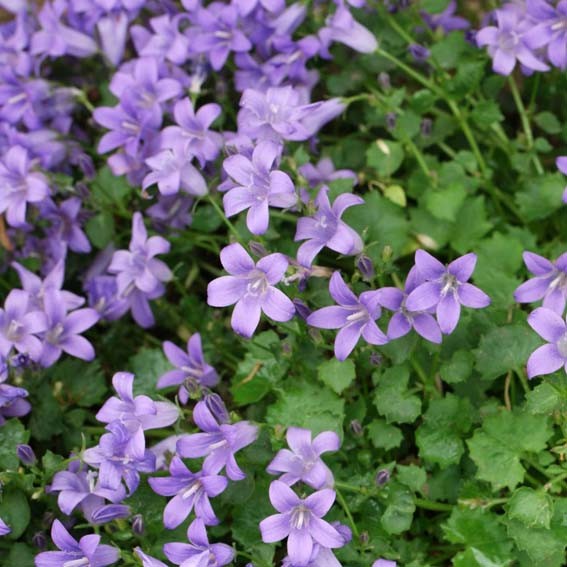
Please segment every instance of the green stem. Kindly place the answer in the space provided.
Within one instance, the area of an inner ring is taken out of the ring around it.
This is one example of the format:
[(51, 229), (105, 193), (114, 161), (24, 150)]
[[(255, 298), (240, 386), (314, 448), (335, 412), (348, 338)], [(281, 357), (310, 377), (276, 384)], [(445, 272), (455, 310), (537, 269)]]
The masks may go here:
[(243, 245), (240, 234), (236, 228), (232, 223), (226, 216), (215, 199), (210, 195), (208, 195), (208, 199), (211, 204), (222, 221), (227, 227), (231, 233), (235, 236), (236, 240)]
[(414, 500), (415, 505), (419, 508), (432, 511), (447, 512), (451, 512), (455, 505), (445, 503), (437, 502), (429, 500), (415, 497)]
[(336, 496), (348, 519), (352, 530), (357, 539), (359, 538), (360, 534), (351, 512), (346, 501), (338, 489), (335, 484)]
[[(527, 147), (528, 151), (532, 152), (534, 144), (533, 132), (532, 131), (528, 114), (524, 105), (515, 80), (512, 74), (509, 78), (509, 84), (511, 93), (521, 120), (523, 130), (526, 137)], [(537, 172), (539, 175), (543, 175), (544, 171), (541, 163), (537, 154), (533, 153), (532, 159)]]

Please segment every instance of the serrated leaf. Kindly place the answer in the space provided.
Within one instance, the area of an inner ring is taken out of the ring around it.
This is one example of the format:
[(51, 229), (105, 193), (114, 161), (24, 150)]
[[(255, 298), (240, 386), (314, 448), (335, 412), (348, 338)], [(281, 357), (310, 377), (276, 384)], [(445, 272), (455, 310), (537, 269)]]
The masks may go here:
[(318, 369), (318, 376), (320, 380), (328, 386), (336, 393), (340, 395), (343, 391), (351, 385), (356, 376), (355, 366), (352, 360), (339, 361), (335, 358), (334, 358), (322, 363)]
[(19, 460), (16, 454), (17, 445), (26, 443), (29, 439), (29, 433), (24, 427), (20, 421), (16, 419), (10, 419), (5, 424), (0, 427), (0, 470), (16, 470), (19, 464)]
[(456, 350), (453, 354), (450, 360), (443, 362), (439, 370), (439, 374), (444, 381), (450, 384), (461, 383), (471, 376), (475, 360), (474, 354), (467, 350)]
[(457, 184), (453, 184), (440, 190), (434, 190), (428, 191), (425, 197), (426, 206), (430, 213), (440, 220), (455, 221), (458, 213), (465, 200), (467, 194), (465, 188), (461, 185)]
[(145, 394), (151, 397), (155, 397), (157, 390), (156, 386), (158, 378), (166, 372), (170, 370), (171, 366), (160, 349), (144, 349), (129, 359), (128, 364), (129, 369), (135, 374), (133, 389), (135, 395)]
[(395, 535), (402, 533), (410, 528), (412, 523), (415, 506), (412, 493), (405, 487), (396, 483), (392, 483), (388, 485), (387, 504), (386, 509), (381, 517), (380, 522), (385, 531), (390, 534)]
[(396, 172), (403, 162), (404, 152), (402, 143), (380, 139), (370, 145), (366, 153), (367, 166), (377, 171), (379, 177), (389, 177)]
[(378, 377), (378, 383), (374, 395), (374, 403), (379, 413), (385, 417), (388, 422), (407, 423), (411, 423), (419, 416), (421, 409), (421, 402), (419, 398), (408, 391), (409, 371), (406, 366), (399, 366), (386, 370), (382, 375)]
[(508, 518), (518, 520), (528, 527), (534, 527), (549, 528), (553, 514), (554, 508), (553, 499), (546, 493), (541, 490), (537, 491), (528, 487), (521, 487), (515, 491), (507, 505), (508, 513)]
[(382, 419), (375, 419), (366, 427), (368, 436), (373, 446), (379, 449), (389, 450), (399, 446), (403, 439), (402, 431), (397, 427), (388, 423)]
[(415, 465), (404, 466), (402, 465), (397, 465), (396, 470), (396, 477), (397, 481), (405, 485), (415, 492), (420, 492), (426, 483), (427, 477), (426, 471), (422, 468)]

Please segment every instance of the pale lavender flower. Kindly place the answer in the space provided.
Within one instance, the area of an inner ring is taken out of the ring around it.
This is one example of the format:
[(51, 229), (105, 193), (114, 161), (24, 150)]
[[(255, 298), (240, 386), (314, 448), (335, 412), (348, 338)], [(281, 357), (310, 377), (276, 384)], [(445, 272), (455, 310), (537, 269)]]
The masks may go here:
[(171, 476), (163, 477), (149, 478), (148, 481), (154, 492), (163, 496), (173, 496), (166, 506), (163, 515), (164, 526), (168, 529), (175, 529), (185, 521), (194, 508), (196, 518), (201, 519), (205, 525), (217, 525), (219, 522), (211, 506), (209, 498), (219, 495), (226, 489), (228, 482), (226, 477), (210, 472), (205, 465), (201, 471), (194, 473), (189, 470), (178, 456), (174, 456), (170, 464), (169, 471)]
[(155, 258), (155, 255), (169, 253), (170, 243), (161, 236), (148, 237), (141, 213), (137, 212), (133, 215), (132, 236), (128, 250), (119, 250), (114, 253), (108, 272), (116, 274), (118, 290), (121, 297), (129, 298), (132, 314), (140, 326), (152, 326), (154, 319), (148, 304), (148, 300), (161, 296), (164, 292), (163, 282), (169, 281), (172, 277), (172, 273), (164, 262)]
[(52, 289), (45, 294), (43, 301), (47, 322), (47, 327), (42, 335), (43, 343), (43, 349), (39, 361), (42, 366), (47, 367), (52, 366), (59, 358), (63, 352), (86, 361), (94, 360), (95, 352), (91, 343), (80, 335), (99, 321), (99, 313), (92, 308), (84, 308), (68, 313), (63, 299), (58, 291)]
[(529, 315), (528, 320), (528, 324), (548, 343), (536, 349), (530, 356), (527, 363), (527, 374), (530, 379), (536, 376), (550, 374), (562, 368), (567, 372), (567, 324), (561, 315), (549, 309), (543, 308), (538, 308)]
[[(177, 65), (181, 65), (185, 63), (188, 58), (190, 49), (190, 38), (179, 31), (179, 24), (185, 17), (181, 14), (172, 17), (167, 14), (150, 19), (149, 24), (154, 33), (149, 35), (147, 30), (139, 26), (134, 26), (131, 30), (131, 34), (141, 56), (153, 56), (167, 59)], [(145, 43), (142, 47), (142, 37)]]
[(113, 11), (97, 20), (96, 27), (100, 40), (101, 47), (104, 54), (110, 63), (115, 66), (119, 64), (123, 57), (126, 44), (129, 36), (128, 31), (129, 20), (128, 14), (122, 11)]
[(212, 67), (216, 71), (221, 70), (231, 52), (246, 52), (252, 49), (252, 44), (243, 31), (238, 28), (239, 20), (239, 15), (237, 7), (233, 5), (226, 5), (220, 2), (212, 2), (205, 8), (198, 9), (195, 14), (194, 43), (192, 47), (195, 52), (205, 54), (208, 58)]
[(28, 311), (29, 296), (24, 290), (12, 290), (5, 299), (4, 309), (0, 309), (0, 355), (6, 357), (13, 346), (19, 352), (29, 354), (34, 360), (38, 360), (43, 349), (41, 341), (36, 335), (46, 330), (47, 324), (45, 314), (40, 311)]
[[(567, 156), (561, 156), (556, 159), (556, 165), (559, 170), (563, 175), (567, 175)], [(564, 190), (562, 198), (563, 202), (563, 203), (567, 203), (567, 185)]]
[(332, 181), (340, 179), (353, 179), (353, 184), (357, 184), (357, 176), (355, 172), (347, 169), (339, 170), (335, 170), (334, 164), (330, 158), (326, 157), (319, 160), (316, 165), (309, 163), (303, 165), (298, 168), (300, 173), (307, 181), (311, 187), (315, 187), (321, 184), (326, 184)]
[(178, 156), (185, 158), (189, 155), (194, 155), (202, 166), (208, 161), (216, 159), (219, 154), (223, 142), (221, 134), (210, 130), (210, 125), (221, 115), (221, 107), (215, 103), (209, 103), (202, 106), (195, 112), (193, 104), (188, 97), (176, 102), (174, 109), (174, 117), (177, 125), (166, 127), (162, 133), (162, 147), (173, 148), (179, 146)]
[(34, 164), (28, 151), (21, 146), (17, 145), (10, 148), (0, 161), (0, 213), (6, 213), (6, 220), (12, 227), (21, 227), (26, 225), (27, 203), (37, 204), (44, 200), (49, 194), (49, 188), (46, 177), (41, 173), (32, 171)]
[(547, 71), (550, 67), (535, 56), (525, 39), (526, 32), (534, 25), (521, 14), (519, 9), (509, 4), (507, 9), (499, 9), (495, 11), (498, 26), (488, 26), (481, 29), (476, 36), (476, 41), (479, 46), (488, 46), (488, 51), (493, 60), (493, 70), (502, 75), (510, 75), (518, 61), (529, 70), (536, 71)]
[(193, 206), (194, 200), (190, 195), (183, 193), (179, 193), (172, 195), (159, 195), (156, 203), (146, 210), (146, 215), (152, 219), (152, 223), (156, 230), (160, 232), (171, 232), (185, 229), (191, 224), (192, 220), (191, 210)]
[(490, 298), (481, 290), (468, 282), (476, 266), (477, 256), (472, 253), (462, 256), (445, 266), (428, 253), (419, 249), (414, 257), (418, 274), (424, 281), (408, 295), (404, 306), (410, 311), (426, 311), (435, 308), (439, 326), (443, 334), (450, 334), (455, 328), (460, 318), (461, 306), (479, 309), (490, 305)]
[(397, 562), (389, 560), (383, 559), (378, 559), (373, 563), (372, 567), (397, 567)]
[(213, 387), (218, 383), (219, 377), (215, 369), (205, 361), (202, 348), (201, 338), (199, 333), (194, 333), (187, 342), (187, 348), (186, 352), (167, 340), (163, 344), (164, 353), (168, 359), (176, 368), (165, 373), (158, 379), (157, 388), (163, 388), (179, 385), (179, 398), (182, 404), (186, 404), (189, 398), (189, 392), (196, 386)]
[(100, 275), (88, 279), (85, 284), (85, 289), (88, 295), (89, 305), (99, 313), (101, 319), (111, 321), (119, 319), (127, 312), (130, 307), (129, 302), (125, 299), (120, 297), (118, 293), (118, 287), (116, 281), (116, 276), (108, 276)]
[(142, 562), (142, 567), (167, 567), (167, 565), (161, 561), (158, 560), (150, 556), (145, 553), (138, 547), (134, 548), (134, 552), (137, 556)]
[(93, 511), (86, 519), (93, 525), (101, 525), (115, 520), (128, 518), (131, 514), (131, 510), (129, 506), (121, 504), (106, 504), (99, 507)]
[(565, 310), (567, 298), (567, 253), (562, 254), (554, 263), (543, 257), (531, 252), (523, 252), (524, 262), (529, 271), (535, 276), (522, 284), (514, 291), (514, 298), (519, 303), (528, 303), (543, 300), (543, 307), (550, 309), (561, 315)]
[(340, 446), (340, 440), (337, 434), (330, 431), (322, 432), (312, 440), (312, 434), (310, 430), (294, 427), (289, 427), (285, 436), (290, 449), (281, 449), (267, 467), (267, 472), (271, 474), (283, 473), (279, 480), (291, 486), (300, 481), (305, 483), (315, 489), (334, 486), (333, 474), (321, 459), (321, 454), (331, 451), (337, 451)]
[(184, 435), (177, 443), (177, 451), (182, 458), (191, 458), (206, 457), (204, 467), (213, 474), (219, 472), (226, 467), (226, 474), (232, 480), (242, 480), (246, 476), (236, 462), (235, 453), (255, 441), (258, 435), (258, 428), (245, 420), (234, 424), (220, 423), (216, 420), (205, 402), (198, 402), (193, 411), (193, 419), (203, 433)]
[(41, 210), (41, 215), (53, 223), (53, 229), (49, 231), (60, 239), (65, 241), (71, 250), (78, 253), (87, 253), (91, 251), (91, 246), (87, 237), (81, 227), (80, 221), (81, 207), (82, 203), (80, 199), (76, 197), (72, 197), (61, 202), (58, 206), (49, 199), (42, 203)]
[(205, 526), (201, 520), (197, 519), (192, 522), (188, 529), (187, 536), (190, 544), (180, 543), (166, 543), (163, 548), (165, 554), (170, 561), (176, 565), (187, 567), (195, 566), (196, 567), (211, 565), (222, 567), (231, 563), (235, 555), (234, 549), (225, 544), (220, 543), (214, 544), (209, 543)]
[(338, 305), (321, 308), (307, 317), (307, 323), (312, 326), (325, 329), (340, 329), (336, 336), (334, 350), (338, 360), (345, 360), (355, 347), (361, 336), (370, 344), (377, 345), (382, 345), (388, 342), (386, 335), (380, 330), (375, 322), (381, 316), (380, 299), (380, 291), (365, 291), (358, 297), (348, 288), (339, 272), (334, 272), (329, 282), (329, 291), (332, 298), (336, 301)]
[(189, 195), (200, 196), (204, 195), (208, 192), (206, 182), (200, 172), (192, 165), (193, 155), (187, 152), (181, 144), (177, 144), (171, 149), (165, 149), (144, 161), (151, 171), (144, 178), (142, 186), (144, 190), (156, 183), (160, 194), (166, 196), (174, 195), (181, 190)]
[(412, 328), (422, 337), (434, 343), (440, 344), (442, 340), (442, 334), (438, 324), (434, 317), (430, 312), (424, 311), (412, 312), (407, 309), (406, 302), (408, 295), (423, 282), (419, 277), (416, 269), (412, 268), (406, 280), (405, 288), (403, 291), (394, 287), (387, 287), (379, 289), (380, 295), (379, 301), (382, 306), (394, 312), (388, 326), (388, 338), (391, 340), (399, 338), (408, 334)]
[(118, 397), (112, 396), (105, 402), (96, 415), (96, 419), (103, 423), (110, 423), (114, 421), (119, 421), (124, 423), (132, 433), (139, 428), (146, 430), (167, 427), (176, 422), (179, 417), (179, 409), (170, 402), (154, 401), (146, 395), (133, 396), (134, 375), (127, 372), (118, 372), (113, 375), (112, 383)]
[(235, 243), (226, 247), (221, 251), (220, 258), (222, 265), (230, 275), (220, 277), (209, 283), (207, 290), (207, 301), (209, 305), (216, 307), (225, 307), (236, 303), (232, 314), (231, 325), (235, 332), (250, 339), (259, 323), (262, 311), (273, 320), (283, 322), (290, 320), (295, 313), (295, 309), (290, 299), (281, 291), (274, 286), (281, 281), (288, 267), (288, 262), (285, 256), (278, 253), (272, 254), (260, 259), (256, 264), (240, 244)]
[(108, 433), (102, 435), (99, 441), (99, 445), (85, 451), (83, 457), (86, 463), (99, 469), (99, 480), (101, 488), (113, 490), (119, 489), (122, 479), (124, 479), (131, 495), (137, 489), (140, 479), (140, 473), (150, 473), (155, 471), (155, 455), (145, 448), (145, 440), (142, 428), (138, 428), (132, 433), (121, 421), (115, 421), (106, 426)]
[(331, 99), (327, 101), (308, 104), (304, 104), (300, 91), (291, 86), (269, 88), (264, 92), (253, 89), (246, 89), (242, 95), (240, 102), (241, 109), (237, 117), (239, 133), (257, 140), (269, 140), (278, 143), (283, 140), (298, 141), (304, 141), (315, 135), (322, 126), (343, 112), (345, 105), (338, 99)]
[(377, 50), (378, 45), (375, 36), (365, 27), (354, 19), (348, 8), (344, 5), (339, 5), (335, 13), (326, 20), (325, 26), (319, 30), (319, 36), (324, 47), (323, 53), (326, 54), (329, 45), (333, 42), (337, 42), (342, 43), (355, 50), (362, 53), (372, 53)]
[(364, 200), (360, 197), (349, 193), (343, 193), (336, 198), (331, 206), (328, 196), (329, 188), (324, 186), (320, 189), (315, 201), (318, 210), (313, 216), (298, 218), (295, 241), (306, 240), (298, 249), (297, 258), (300, 264), (306, 267), (310, 267), (315, 257), (325, 246), (336, 252), (346, 255), (355, 255), (361, 252), (363, 248), (363, 243), (358, 233), (341, 220), (344, 211), (350, 207), (363, 204)]
[(7, 376), (0, 377), (0, 426), (4, 425), (6, 418), (17, 417), (21, 417), (28, 414), (31, 410), (31, 404), (25, 399), (29, 395), (26, 389), (5, 383)]
[(289, 208), (295, 205), (297, 201), (297, 197), (293, 183), (290, 177), (282, 171), (275, 169), (275, 165), (281, 153), (281, 146), (269, 141), (259, 142), (254, 150), (251, 160), (242, 155), (233, 155), (224, 160), (223, 167), (227, 173), (235, 182), (235, 186), (224, 195), (223, 202), (226, 215), (230, 217), (248, 208), (247, 219), (247, 225), (252, 234), (258, 235), (265, 233), (268, 228), (269, 220), (269, 207), (284, 208)]
[(330, 489), (324, 489), (316, 492), (304, 499), (299, 498), (285, 483), (276, 480), (271, 483), (269, 491), (271, 503), (279, 513), (268, 517), (260, 523), (260, 529), (264, 543), (275, 543), (287, 537), (287, 549), (289, 558), (295, 567), (306, 567), (310, 561), (315, 543), (329, 549), (338, 548), (344, 546), (344, 539), (336, 529), (322, 518), (329, 510), (335, 501), (335, 492)]
[(0, 519), (0, 537), (7, 535), (10, 533), (11, 533), (11, 529), (5, 522), (1, 517)]
[(470, 23), (466, 19), (459, 16), (454, 16), (458, 6), (456, 0), (450, 0), (445, 9), (441, 12), (434, 14), (430, 14), (426, 12), (421, 12), (421, 16), (428, 26), (433, 30), (441, 29), (447, 33), (457, 30), (465, 30), (470, 27)]

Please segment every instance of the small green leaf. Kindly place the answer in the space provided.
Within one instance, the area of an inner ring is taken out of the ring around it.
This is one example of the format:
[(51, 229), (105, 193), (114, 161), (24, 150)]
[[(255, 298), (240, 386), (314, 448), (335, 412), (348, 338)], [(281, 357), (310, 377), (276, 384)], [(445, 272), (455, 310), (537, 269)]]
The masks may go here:
[(385, 417), (388, 422), (407, 423), (411, 423), (419, 416), (421, 409), (421, 401), (417, 396), (409, 393), (407, 388), (410, 374), (408, 369), (405, 365), (391, 368), (385, 371), (382, 375), (378, 376), (378, 383), (374, 395), (374, 403), (379, 413)]
[(467, 194), (465, 188), (461, 185), (457, 184), (453, 184), (441, 190), (432, 190), (428, 191), (425, 197), (426, 207), (432, 215), (441, 220), (455, 221), (458, 213), (465, 200)]
[(7, 536), (11, 539), (18, 539), (25, 531), (30, 521), (31, 516), (29, 503), (27, 497), (21, 490), (15, 489), (9, 489), (4, 492), (0, 498), (0, 516), (11, 529), (11, 533)]
[(115, 230), (114, 217), (108, 212), (101, 212), (96, 215), (87, 221), (85, 228), (86, 234), (88, 235), (89, 239), (96, 248), (103, 249), (111, 242), (114, 236)]
[(27, 443), (29, 438), (29, 434), (19, 420), (15, 419), (10, 419), (5, 424), (0, 427), (0, 470), (16, 470), (19, 464), (19, 460), (16, 454), (17, 445)]
[(557, 134), (561, 132), (561, 124), (559, 120), (555, 115), (548, 111), (544, 111), (535, 115), (533, 119), (536, 124), (547, 134)]
[(396, 478), (399, 482), (405, 485), (415, 492), (421, 492), (427, 480), (427, 475), (424, 469), (415, 465), (404, 466), (402, 465), (397, 465), (396, 470), (397, 471)]
[(366, 153), (367, 165), (371, 168), (375, 169), (380, 177), (387, 178), (397, 171), (403, 162), (404, 154), (402, 143), (379, 139), (369, 147)]
[(338, 361), (335, 357), (321, 364), (318, 369), (318, 376), (320, 380), (328, 386), (336, 393), (340, 395), (343, 391), (351, 385), (356, 376), (355, 366), (352, 360), (348, 359), (342, 362)]
[(442, 379), (449, 384), (453, 384), (465, 381), (471, 375), (475, 360), (474, 354), (467, 350), (459, 350), (454, 352), (450, 360), (442, 363), (439, 372)]
[(165, 357), (161, 349), (144, 349), (129, 359), (128, 366), (135, 375), (133, 390), (135, 395), (143, 394), (151, 396), (155, 396), (157, 392), (156, 384), (160, 376), (172, 368)]
[(397, 427), (388, 423), (382, 419), (375, 419), (366, 427), (368, 436), (374, 447), (380, 449), (389, 450), (399, 446), (403, 439), (402, 431)]
[(387, 533), (394, 535), (400, 534), (410, 529), (415, 511), (415, 506), (412, 493), (405, 487), (397, 483), (393, 482), (388, 485), (387, 502), (387, 506), (380, 520), (381, 525)]
[(528, 487), (521, 487), (515, 491), (508, 503), (508, 515), (510, 519), (515, 519), (520, 521), (528, 527), (536, 527), (549, 528), (553, 514), (554, 507), (553, 500), (549, 495), (541, 490), (537, 491)]

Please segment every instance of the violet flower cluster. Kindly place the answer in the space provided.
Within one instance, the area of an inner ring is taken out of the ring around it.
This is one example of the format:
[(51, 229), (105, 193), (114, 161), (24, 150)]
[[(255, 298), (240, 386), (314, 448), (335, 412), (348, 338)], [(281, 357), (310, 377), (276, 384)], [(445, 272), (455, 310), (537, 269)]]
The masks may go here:
[[(272, 482), (269, 489), (270, 501), (278, 513), (268, 517), (260, 522), (260, 529), (264, 543), (274, 543), (287, 539), (287, 556), (282, 563), (286, 567), (341, 567), (332, 550), (342, 547), (350, 541), (352, 536), (349, 528), (337, 522), (330, 523), (323, 519), (334, 503), (336, 494), (333, 489), (334, 479), (331, 471), (320, 458), (323, 453), (337, 451), (340, 446), (340, 441), (336, 433), (328, 431), (320, 433), (313, 440), (311, 431), (291, 426), (287, 431), (286, 438), (290, 449), (281, 449), (268, 466), (267, 471), (271, 474), (281, 474), (279, 479)], [(314, 491), (302, 499), (291, 487), (302, 482), (302, 490), (309, 486)]]

